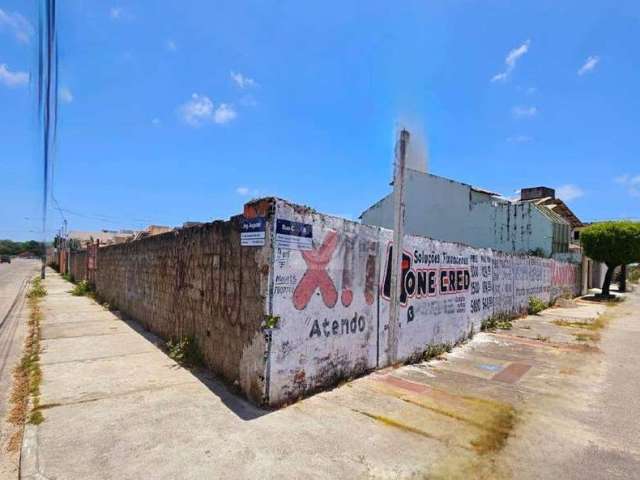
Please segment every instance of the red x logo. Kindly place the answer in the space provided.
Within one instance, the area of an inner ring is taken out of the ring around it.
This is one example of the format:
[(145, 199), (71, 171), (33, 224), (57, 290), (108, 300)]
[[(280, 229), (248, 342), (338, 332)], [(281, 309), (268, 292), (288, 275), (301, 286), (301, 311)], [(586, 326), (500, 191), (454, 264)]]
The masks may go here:
[(302, 255), (307, 265), (307, 269), (296, 288), (293, 294), (293, 303), (295, 308), (302, 311), (308, 304), (316, 289), (319, 288), (323, 301), (327, 307), (331, 308), (335, 306), (338, 298), (338, 294), (334, 284), (326, 271), (326, 267), (332, 257), (337, 245), (338, 239), (336, 231), (330, 231), (326, 236), (322, 244), (319, 248), (312, 251), (303, 251)]

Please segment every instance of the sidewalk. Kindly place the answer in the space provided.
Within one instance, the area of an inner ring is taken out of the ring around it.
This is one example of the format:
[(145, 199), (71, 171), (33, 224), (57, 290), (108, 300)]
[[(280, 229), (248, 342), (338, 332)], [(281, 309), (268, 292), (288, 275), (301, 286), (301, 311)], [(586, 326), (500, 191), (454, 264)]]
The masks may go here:
[[(70, 284), (51, 271), (46, 283), (49, 294), (43, 301), (42, 403), (44, 422), (26, 429), (22, 455), (22, 478), (92, 479), (185, 478), (265, 479), (500, 478), (535, 478), (536, 461), (545, 461), (545, 452), (568, 448), (583, 440), (572, 438), (577, 432), (593, 435), (585, 425), (575, 428), (600, 382), (603, 356), (595, 330), (577, 327), (576, 322), (590, 322), (608, 307), (584, 303), (575, 308), (555, 308), (515, 322), (513, 330), (478, 334), (472, 341), (448, 354), (446, 359), (377, 372), (277, 411), (261, 410), (233, 395), (216, 378), (182, 369), (156, 346), (162, 342), (132, 322), (123, 321), (88, 298), (69, 295)], [(567, 427), (563, 435), (550, 436), (546, 431)], [(624, 306), (610, 307), (611, 312), (625, 312)], [(529, 470), (513, 472), (523, 462)], [(533, 444), (543, 438), (546, 445)]]

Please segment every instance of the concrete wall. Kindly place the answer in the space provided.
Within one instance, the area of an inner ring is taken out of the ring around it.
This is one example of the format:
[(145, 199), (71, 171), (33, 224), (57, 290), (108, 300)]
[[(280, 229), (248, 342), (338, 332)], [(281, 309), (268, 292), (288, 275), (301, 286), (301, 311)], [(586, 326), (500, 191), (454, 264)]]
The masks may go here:
[(82, 250), (83, 251), (72, 252), (69, 259), (70, 271), (71, 277), (76, 281), (85, 280), (87, 279), (86, 260), (86, 251)]
[(164, 338), (193, 337), (203, 355), (206, 366), (229, 382), (238, 384), (247, 396), (258, 403), (263, 402), (264, 388), (266, 344), (261, 326), (265, 316), (270, 254), (269, 246), (258, 248), (240, 247), (239, 219), (226, 222), (216, 222), (149, 237), (128, 243), (99, 248), (95, 290), (101, 299), (142, 323), (145, 327)]
[(377, 365), (379, 251), (380, 229), (325, 215), (278, 200), (276, 218), (299, 222), (311, 226), (313, 231), (313, 251), (304, 251), (279, 247), (277, 240), (274, 245), (275, 256), (273, 269), (272, 314), (279, 317), (278, 326), (272, 332), (269, 397), (271, 403), (278, 404), (294, 399), (302, 394), (337, 383), (339, 379), (361, 374)]
[[(279, 317), (278, 327), (272, 330), (268, 399), (274, 405), (290, 402), (300, 395), (334, 384), (341, 378), (358, 375), (365, 371), (389, 365), (388, 339), (389, 297), (388, 285), (389, 254), (392, 243), (392, 231), (324, 215), (277, 200), (276, 217), (311, 226), (313, 233), (313, 251), (305, 251), (280, 247), (276, 238), (274, 246), (275, 260), (273, 269), (272, 314)], [(530, 296), (549, 302), (564, 294), (577, 295), (579, 291), (578, 266), (544, 258), (523, 256), (409, 235), (403, 241), (403, 279), (397, 359), (403, 361), (417, 357), (431, 344), (454, 344), (480, 330), (483, 321), (495, 316), (514, 316), (526, 311)]]
[[(548, 257), (552, 254), (553, 232), (553, 222), (541, 212), (539, 207), (529, 203), (518, 204), (497, 200), (489, 195), (472, 189), (470, 186), (441, 177), (409, 170), (406, 175), (406, 203), (405, 226), (407, 234), (426, 236), (440, 240), (458, 242), (481, 248), (491, 248), (510, 252), (527, 253), (540, 247)], [(393, 228), (393, 200), (391, 194), (362, 213), (362, 223), (387, 228)]]
[[(194, 337), (208, 367), (231, 382), (236, 382), (252, 401), (278, 406), (352, 376), (390, 364), (388, 345), (390, 252), (392, 248), (392, 231), (329, 216), (278, 199), (267, 199), (245, 205), (245, 217), (265, 217), (265, 244), (251, 247), (240, 247), (240, 218), (180, 230), (124, 244), (98, 248), (96, 288), (100, 298), (134, 318), (164, 338), (189, 336)], [(453, 344), (480, 330), (483, 321), (497, 315), (513, 316), (525, 311), (531, 295), (548, 302), (565, 293), (579, 293), (577, 266), (548, 259), (522, 256), (408, 235), (403, 242), (403, 271), (397, 361), (416, 359), (430, 344)], [(82, 252), (72, 256), (72, 270), (76, 279), (82, 280), (84, 260)]]

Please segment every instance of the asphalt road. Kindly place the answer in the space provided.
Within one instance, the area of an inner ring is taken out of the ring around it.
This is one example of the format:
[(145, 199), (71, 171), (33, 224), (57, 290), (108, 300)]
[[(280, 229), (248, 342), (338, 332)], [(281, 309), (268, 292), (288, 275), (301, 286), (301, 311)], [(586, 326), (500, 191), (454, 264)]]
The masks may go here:
[(10, 264), (0, 264), (0, 451), (0, 478), (11, 478), (11, 474), (15, 467), (13, 460), (4, 451), (6, 441), (8, 437), (8, 425), (5, 421), (5, 416), (8, 410), (8, 404), (12, 383), (12, 371), (20, 356), (25, 330), (25, 299), (26, 287), (29, 280), (38, 274), (40, 263), (35, 260), (24, 260), (16, 259)]

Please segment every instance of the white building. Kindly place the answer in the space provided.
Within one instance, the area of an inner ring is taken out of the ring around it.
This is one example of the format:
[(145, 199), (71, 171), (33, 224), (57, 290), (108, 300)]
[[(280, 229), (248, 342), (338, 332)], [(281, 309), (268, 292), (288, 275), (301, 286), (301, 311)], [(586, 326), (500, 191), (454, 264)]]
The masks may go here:
[[(495, 193), (466, 184), (420, 171), (407, 170), (405, 185), (405, 233), (426, 236), (436, 239), (463, 243), (471, 246), (489, 248), (510, 252), (538, 252), (548, 256), (569, 252), (570, 225), (568, 221), (548, 207), (531, 201), (511, 201)], [(361, 223), (389, 228), (393, 228), (393, 194), (391, 193), (360, 214)], [(544, 189), (545, 195), (554, 195), (552, 189)]]

